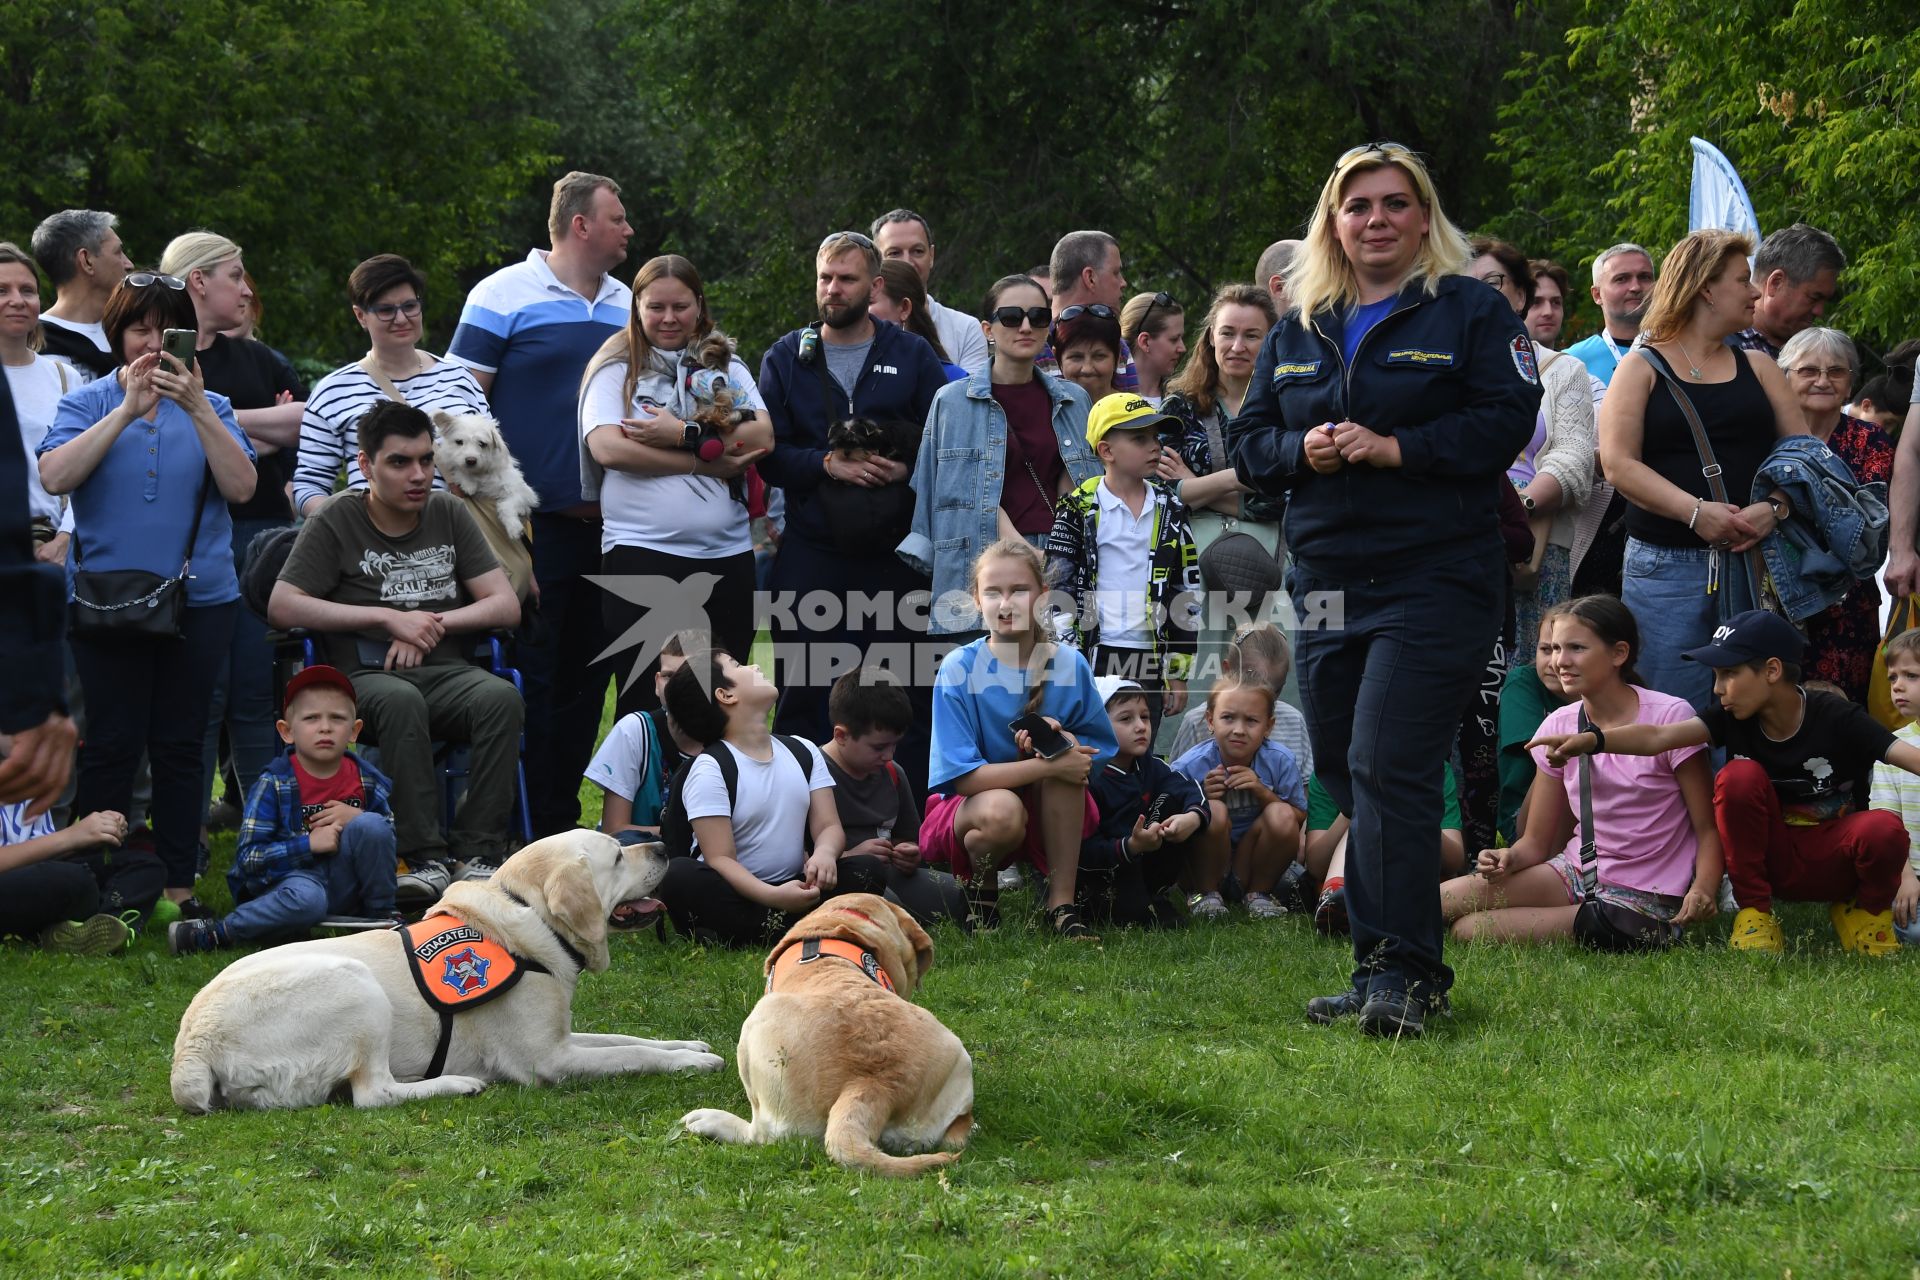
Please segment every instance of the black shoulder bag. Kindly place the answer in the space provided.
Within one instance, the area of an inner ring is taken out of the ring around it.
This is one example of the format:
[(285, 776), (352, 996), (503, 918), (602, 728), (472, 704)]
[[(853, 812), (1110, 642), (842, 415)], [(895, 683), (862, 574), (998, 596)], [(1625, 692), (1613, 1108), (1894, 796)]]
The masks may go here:
[[(1577, 943), (1601, 952), (1642, 952), (1663, 950), (1677, 938), (1678, 927), (1618, 903), (1602, 901), (1597, 896), (1597, 855), (1592, 803), (1592, 756), (1580, 756), (1577, 761), (1580, 774), (1580, 872), (1583, 898), (1574, 920), (1573, 932)], [(1592, 731), (1591, 723), (1583, 708), (1578, 715), (1578, 731)]]
[(72, 534), (75, 566), (70, 611), (70, 632), (75, 637), (97, 640), (123, 638), (163, 639), (180, 637), (186, 600), (185, 586), (211, 480), (210, 468), (203, 471), (179, 573), (169, 577), (137, 569), (91, 570), (85, 569), (78, 521)]

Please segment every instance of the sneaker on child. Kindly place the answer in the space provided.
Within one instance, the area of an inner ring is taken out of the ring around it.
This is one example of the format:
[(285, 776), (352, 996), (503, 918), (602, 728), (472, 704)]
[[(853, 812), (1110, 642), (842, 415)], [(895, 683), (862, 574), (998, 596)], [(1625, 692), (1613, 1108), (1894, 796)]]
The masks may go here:
[(1258, 892), (1249, 892), (1246, 897), (1246, 908), (1250, 917), (1257, 919), (1272, 919), (1286, 916), (1288, 912), (1286, 906), (1269, 894)]
[(106, 955), (126, 948), (132, 940), (133, 932), (124, 920), (114, 915), (96, 914), (83, 921), (67, 921), (54, 924), (42, 930), (39, 940), (42, 949), (56, 953), (86, 956)]
[(1202, 919), (1221, 919), (1227, 914), (1227, 906), (1220, 892), (1207, 892), (1193, 895), (1189, 902), (1189, 914), (1195, 918)]

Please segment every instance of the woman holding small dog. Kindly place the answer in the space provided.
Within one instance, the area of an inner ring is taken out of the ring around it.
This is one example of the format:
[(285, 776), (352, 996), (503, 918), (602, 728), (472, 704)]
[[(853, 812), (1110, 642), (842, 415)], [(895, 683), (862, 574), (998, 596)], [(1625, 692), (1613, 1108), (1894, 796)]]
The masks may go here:
[[(745, 654), (753, 645), (755, 566), (744, 482), (748, 467), (772, 448), (772, 426), (751, 374), (713, 327), (700, 275), (688, 258), (669, 254), (650, 259), (633, 278), (630, 323), (605, 343), (586, 368), (579, 404), (583, 487), (590, 498), (597, 491), (603, 512), (603, 574), (659, 577), (681, 583), (718, 576), (703, 604), (717, 645)], [(620, 637), (645, 615), (645, 607), (610, 591), (602, 597), (607, 634)], [(622, 685), (617, 714), (649, 710), (656, 705), (651, 664)]]

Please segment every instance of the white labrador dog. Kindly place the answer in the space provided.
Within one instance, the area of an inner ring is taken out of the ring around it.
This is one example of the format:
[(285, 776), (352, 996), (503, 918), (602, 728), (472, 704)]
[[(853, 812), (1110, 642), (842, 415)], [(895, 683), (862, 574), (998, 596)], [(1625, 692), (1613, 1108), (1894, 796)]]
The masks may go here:
[(431, 414), (435, 430), (434, 461), (439, 472), (459, 493), (492, 507), (501, 526), (512, 538), (520, 534), (530, 513), (538, 507), (538, 496), (525, 479), (494, 419), (481, 415), (455, 415), (440, 411)]
[[(469, 927), (449, 935), (417, 974), (413, 945), (403, 934), (385, 931), (285, 945), (244, 957), (222, 971), (190, 1002), (176, 1040), (170, 1087), (184, 1110), (297, 1108), (324, 1103), (345, 1087), (359, 1107), (478, 1092), (495, 1080), (545, 1084), (569, 1077), (719, 1069), (724, 1063), (702, 1043), (571, 1032), (571, 1000), (581, 971), (607, 969), (609, 917), (654, 905), (647, 896), (666, 872), (659, 845), (623, 847), (603, 833), (579, 830), (543, 839), (513, 855), (490, 880), (453, 884), (421, 924), (446, 928), (451, 915)], [(444, 1046), (442, 1017), (422, 992), (441, 982), (475, 997), (508, 961), (491, 943), (523, 962), (520, 977), (495, 997), (452, 1015)], [(436, 1078), (426, 1078), (438, 1050), (444, 1060)]]
[[(767, 958), (768, 987), (742, 1026), (736, 1057), (752, 1120), (718, 1109), (697, 1109), (681, 1118), (683, 1128), (720, 1142), (758, 1144), (798, 1135), (820, 1137), (835, 1161), (889, 1176), (910, 1176), (952, 1162), (972, 1132), (974, 1099), (971, 1059), (958, 1036), (909, 998), (932, 963), (932, 941), (907, 911), (876, 895), (850, 894), (832, 898), (793, 926)], [(923, 1152), (901, 1157), (882, 1148)]]

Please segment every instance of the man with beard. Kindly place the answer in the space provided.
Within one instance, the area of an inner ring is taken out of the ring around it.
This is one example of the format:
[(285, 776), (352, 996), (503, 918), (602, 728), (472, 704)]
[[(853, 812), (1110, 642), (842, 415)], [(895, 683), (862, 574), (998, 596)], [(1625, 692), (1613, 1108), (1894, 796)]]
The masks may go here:
[(1846, 266), (1846, 257), (1831, 234), (1801, 222), (1769, 234), (1758, 246), (1753, 259), (1751, 282), (1760, 293), (1755, 303), (1753, 326), (1727, 339), (1730, 347), (1759, 351), (1776, 360), (1790, 338), (1819, 321), (1837, 292), (1837, 276)]
[(1567, 348), (1567, 352), (1582, 361), (1603, 389), (1639, 334), (1641, 322), (1652, 295), (1656, 276), (1650, 253), (1635, 243), (1620, 243), (1603, 250), (1593, 264), (1592, 300), (1602, 308), (1603, 330)]
[[(764, 480), (785, 493), (786, 526), (766, 587), (772, 602), (768, 622), (780, 662), (775, 730), (822, 742), (832, 734), (826, 699), (835, 677), (867, 662), (889, 667), (911, 687), (916, 686), (909, 643), (926, 640), (925, 629), (902, 627), (903, 598), (929, 585), (893, 552), (910, 524), (914, 496), (907, 484), (931, 401), (947, 377), (931, 346), (915, 334), (868, 315), (869, 300), (880, 272), (880, 256), (871, 238), (853, 231), (828, 235), (815, 254), (818, 323), (784, 335), (763, 358), (758, 389), (773, 421), (773, 452), (758, 464)], [(900, 744), (897, 759), (916, 788), (925, 789), (928, 707), (921, 707), (914, 731)], [(836, 423), (845, 437), (889, 437), (890, 448), (828, 447)], [(876, 611), (855, 610), (854, 592), (881, 602)]]

